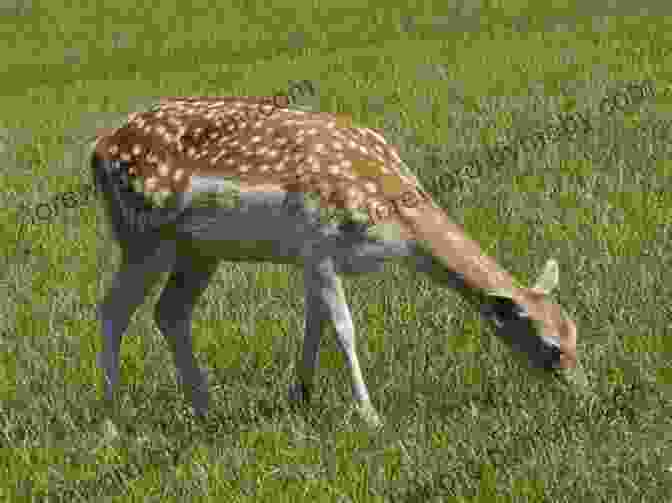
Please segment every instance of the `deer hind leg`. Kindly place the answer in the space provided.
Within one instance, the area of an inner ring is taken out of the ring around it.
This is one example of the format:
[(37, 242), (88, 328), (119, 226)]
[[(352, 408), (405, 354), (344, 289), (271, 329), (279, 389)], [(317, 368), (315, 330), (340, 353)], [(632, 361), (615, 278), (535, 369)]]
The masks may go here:
[(354, 328), (349, 308), (346, 301), (341, 281), (335, 272), (333, 260), (329, 257), (318, 264), (308, 264), (305, 269), (306, 325), (302, 358), (297, 366), (299, 379), (295, 389), (310, 390), (317, 360), (320, 338), (328, 320), (334, 325), (338, 345), (345, 358), (350, 375), (353, 395), (357, 409), (364, 421), (371, 427), (377, 428), (382, 424), (371, 402), (356, 352)]
[(206, 375), (199, 367), (193, 353), (192, 336), (192, 321), (193, 311), (199, 299), (206, 289), (212, 276), (216, 271), (220, 259), (212, 257), (203, 257), (199, 253), (179, 253), (173, 269), (155, 308), (155, 323), (170, 346), (178, 373), (178, 380), (181, 388), (190, 400), (196, 414), (205, 417), (209, 404), (209, 394)]
[(100, 304), (98, 313), (102, 324), (102, 350), (99, 356), (99, 364), (103, 372), (104, 397), (111, 402), (119, 381), (119, 358), (122, 335), (126, 330), (133, 314), (142, 303), (152, 287), (161, 279), (162, 273), (170, 271), (175, 259), (175, 248), (173, 242), (163, 242), (152, 239), (145, 240), (140, 238), (138, 243), (124, 245), (122, 249), (122, 263), (114, 278), (106, 296)]

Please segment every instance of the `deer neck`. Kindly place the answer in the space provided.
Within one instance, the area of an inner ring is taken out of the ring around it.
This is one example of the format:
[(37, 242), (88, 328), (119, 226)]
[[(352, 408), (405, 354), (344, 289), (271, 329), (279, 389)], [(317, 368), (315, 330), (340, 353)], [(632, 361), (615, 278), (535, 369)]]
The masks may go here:
[(444, 278), (467, 299), (475, 303), (482, 304), (493, 291), (507, 291), (513, 300), (520, 305), (528, 304), (524, 289), (517, 284), (516, 280), (490, 257), (484, 253), (478, 243), (468, 237), (460, 226), (452, 221), (433, 201), (429, 200), (415, 207), (406, 207), (398, 205), (398, 216), (419, 246), (422, 254), (431, 260), (431, 275), (440, 281)]

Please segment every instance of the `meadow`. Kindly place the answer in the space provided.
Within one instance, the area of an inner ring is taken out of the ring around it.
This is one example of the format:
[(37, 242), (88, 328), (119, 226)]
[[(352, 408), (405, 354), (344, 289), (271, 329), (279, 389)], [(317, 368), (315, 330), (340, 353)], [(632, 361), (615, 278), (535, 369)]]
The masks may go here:
[[(672, 132), (659, 126), (672, 119), (672, 46), (665, 3), (644, 0), (618, 9), (609, 0), (550, 2), (453, 0), (394, 7), (387, 1), (284, 1), (231, 0), (224, 8), (202, 0), (143, 7), (129, 1), (5, 2), (0, 3), (0, 215), (0, 501), (229, 502), (669, 502), (672, 496), (672, 160), (667, 159)], [(367, 431), (352, 412), (345, 364), (332, 337), (324, 337), (312, 407), (292, 410), (286, 399), (304, 326), (301, 271), (275, 265), (223, 264), (195, 312), (195, 351), (212, 384), (213, 411), (206, 421), (197, 421), (177, 387), (172, 356), (152, 321), (153, 297), (137, 313), (123, 341), (120, 400), (113, 410), (102, 405), (101, 373), (95, 362), (101, 343), (95, 308), (120, 260), (99, 203), (64, 206), (48, 221), (26, 221), (22, 210), (89, 183), (87, 138), (167, 95), (273, 95), (304, 79), (314, 84), (317, 94), (298, 98), (306, 105), (350, 116), (355, 122), (382, 129), (444, 209), (523, 283), (532, 280), (550, 256), (562, 267), (558, 298), (578, 324), (580, 357), (594, 393), (579, 398), (550, 388), (512, 358), (509, 350), (454, 292), (437, 288), (425, 277), (389, 264), (384, 273), (345, 281), (358, 339), (358, 352), (372, 399), (386, 423), (380, 432)], [(450, 187), (441, 181), (446, 170), (460, 171), (477, 153), (545, 129), (559, 114), (586, 114), (592, 128), (496, 163), (483, 163), (483, 173), (459, 175)], [(653, 84), (654, 94), (611, 114), (600, 113), (603, 98), (644, 80)]]

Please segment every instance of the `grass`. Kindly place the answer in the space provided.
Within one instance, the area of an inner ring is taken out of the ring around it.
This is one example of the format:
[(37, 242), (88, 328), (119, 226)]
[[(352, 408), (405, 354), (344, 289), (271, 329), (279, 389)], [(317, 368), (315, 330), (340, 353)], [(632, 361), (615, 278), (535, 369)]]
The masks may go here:
[[(607, 2), (566, 1), (558, 6), (529, 7), (527, 2), (424, 2), (422, 7), (390, 8), (389, 2), (274, 2), (271, 10), (240, 0), (218, 9), (203, 1), (165, 3), (151, 12), (122, 0), (112, 8), (100, 2), (1, 4), (0, 33), (3, 54), (0, 129), (2, 240), (0, 338), (0, 499), (4, 501), (153, 501), (660, 502), (672, 500), (672, 309), (672, 210), (670, 132), (658, 126), (672, 117), (672, 101), (663, 91), (672, 79), (665, 4), (640, 2), (621, 13)], [(291, 412), (285, 398), (300, 345), (303, 311), (300, 274), (287, 266), (223, 264), (197, 311), (194, 328), (197, 357), (210, 370), (214, 410), (208, 422), (196, 422), (176, 388), (171, 356), (152, 323), (150, 301), (138, 312), (122, 346), (122, 397), (115, 412), (101, 407), (101, 375), (95, 364), (101, 341), (94, 311), (119, 260), (98, 204), (62, 208), (57, 218), (21, 227), (21, 202), (31, 207), (88, 182), (86, 146), (75, 142), (161, 96), (187, 94), (273, 94), (305, 78), (319, 90), (313, 104), (385, 130), (440, 204), (517, 277), (528, 282), (551, 255), (561, 262), (560, 300), (580, 325), (580, 355), (596, 395), (577, 399), (549, 389), (522, 368), (455, 294), (435, 288), (427, 279), (390, 266), (385, 274), (347, 281), (362, 363), (372, 397), (387, 424), (379, 434), (365, 431), (352, 414), (344, 363), (332, 339), (324, 338), (316, 396), (310, 409)], [(444, 170), (457, 170), (483, 148), (545, 128), (556, 113), (589, 110), (594, 131), (558, 142), (447, 189), (437, 181)], [(628, 83), (650, 78), (661, 92), (653, 99), (609, 116), (599, 115), (599, 100)]]

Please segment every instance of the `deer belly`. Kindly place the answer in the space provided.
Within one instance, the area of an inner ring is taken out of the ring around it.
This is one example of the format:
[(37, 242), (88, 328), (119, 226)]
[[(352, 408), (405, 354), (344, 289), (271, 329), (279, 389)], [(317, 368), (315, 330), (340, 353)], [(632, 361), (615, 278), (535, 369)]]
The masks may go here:
[(233, 208), (191, 208), (185, 212), (178, 227), (178, 233), (189, 238), (203, 253), (215, 254), (223, 260), (231, 261), (268, 262), (286, 264), (299, 264), (303, 262), (302, 255), (307, 241), (317, 239), (319, 235), (319, 227), (309, 214), (287, 205), (282, 194), (276, 193), (269, 197), (260, 193), (243, 193), (238, 205)]

